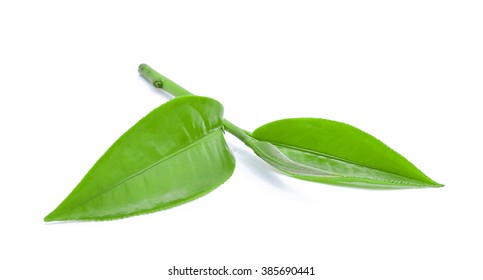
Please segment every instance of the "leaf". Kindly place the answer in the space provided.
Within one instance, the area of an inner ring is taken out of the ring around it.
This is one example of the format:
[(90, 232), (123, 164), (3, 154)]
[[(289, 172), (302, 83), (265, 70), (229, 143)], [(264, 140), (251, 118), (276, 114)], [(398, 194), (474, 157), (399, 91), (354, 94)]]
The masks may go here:
[(118, 139), (98, 161), (68, 197), (51, 213), (46, 217), (44, 221), (79, 220), (106, 220), (122, 218), (170, 208), (197, 198), (211, 191), (227, 180), (234, 171), (235, 160), (224, 140), (222, 120), (223, 108), (219, 102), (206, 97), (188, 96), (174, 99), (152, 111)]
[(263, 159), (276, 168), (291, 176), (310, 181), (339, 185), (366, 188), (390, 189), (418, 187), (437, 187), (442, 186), (429, 178), (405, 158), (374, 137), (352, 126), (339, 122), (314, 118), (298, 118), (294, 119), (284, 119), (269, 123), (255, 130), (252, 135), (253, 139), (246, 142)]

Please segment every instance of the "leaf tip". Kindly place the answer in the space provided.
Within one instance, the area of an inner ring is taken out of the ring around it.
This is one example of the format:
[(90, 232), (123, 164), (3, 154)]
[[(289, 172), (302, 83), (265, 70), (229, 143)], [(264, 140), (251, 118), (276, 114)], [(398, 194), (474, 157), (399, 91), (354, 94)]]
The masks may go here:
[(427, 180), (425, 180), (426, 186), (429, 187), (440, 188), (438, 187), (443, 187), (446, 185), (437, 182), (433, 180), (427, 176), (426, 175), (422, 174), (425, 176), (426, 176)]
[(51, 222), (56, 220), (55, 217), (52, 216), (52, 213), (48, 214), (47, 216), (45, 216), (43, 220), (45, 221), (43, 222)]
[(46, 216), (44, 218), (44, 222), (62, 221), (62, 216), (58, 214), (58, 212), (56, 208), (55, 210), (50, 213)]
[(433, 182), (435, 183), (431, 186), (437, 188), (443, 187), (446, 185), (442, 184), (439, 184), (441, 183)]

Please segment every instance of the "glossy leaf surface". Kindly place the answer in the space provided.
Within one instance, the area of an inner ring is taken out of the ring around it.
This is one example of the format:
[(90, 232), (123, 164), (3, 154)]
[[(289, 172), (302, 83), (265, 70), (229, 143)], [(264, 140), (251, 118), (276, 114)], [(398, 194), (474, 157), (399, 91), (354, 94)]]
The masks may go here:
[(219, 102), (205, 97), (189, 96), (174, 99), (152, 111), (118, 139), (98, 161), (68, 197), (51, 213), (46, 217), (44, 221), (77, 220), (109, 220), (157, 211), (176, 206), (196, 198), (209, 192), (227, 180), (234, 171), (235, 160), (225, 142), (223, 132), (223, 107)]
[(299, 118), (295, 119), (284, 119), (267, 124), (255, 130), (252, 135), (255, 139), (249, 140), (247, 144), (262, 158), (276, 168), (294, 177), (306, 180), (331, 184), (367, 188), (379, 188), (384, 189), (422, 187), (435, 187), (442, 186), (429, 178), (405, 158), (374, 137), (352, 126), (342, 123), (323, 119), (309, 118)]

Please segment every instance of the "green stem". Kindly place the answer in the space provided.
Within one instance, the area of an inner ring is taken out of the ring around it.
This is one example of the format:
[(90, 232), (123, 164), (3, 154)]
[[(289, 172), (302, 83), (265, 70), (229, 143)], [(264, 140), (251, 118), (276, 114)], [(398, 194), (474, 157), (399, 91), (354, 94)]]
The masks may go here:
[[(154, 87), (162, 89), (175, 97), (184, 96), (189, 96), (193, 94), (159, 73), (146, 64), (140, 64), (138, 71), (141, 75), (144, 78), (154, 86)], [(245, 143), (251, 139), (249, 132), (242, 129), (225, 119), (224, 119), (223, 123), (226, 130), (238, 138)]]

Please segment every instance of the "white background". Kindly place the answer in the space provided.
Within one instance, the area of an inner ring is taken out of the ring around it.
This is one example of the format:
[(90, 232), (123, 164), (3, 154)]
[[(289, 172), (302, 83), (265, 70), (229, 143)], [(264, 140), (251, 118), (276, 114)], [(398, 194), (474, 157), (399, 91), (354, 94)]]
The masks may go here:
[[(481, 1), (134, 1), (79, 1), (1, 1), (0, 6), (0, 160), (1, 174), (0, 279), (185, 279), (167, 276), (167, 269), (173, 266), (249, 268), (258, 269), (263, 266), (315, 266), (316, 277), (299, 276), (295, 279), (483, 279), (483, 203), (481, 134), (483, 79), (483, 9)], [(369, 191), (298, 181), (275, 172), (233, 137), (227, 136), (238, 162), (232, 179), (211, 193), (195, 201), (169, 210), (117, 221), (46, 224), (42, 219), (71, 191), (101, 154), (125, 131), (148, 112), (167, 100), (167, 96), (153, 89), (136, 73), (139, 64), (144, 62), (196, 94), (213, 97), (224, 104), (227, 119), (248, 130), (280, 118), (311, 116), (347, 122), (371, 133), (408, 158), (432, 178), (447, 185), (443, 188), (394, 191)], [(266, 279), (278, 277), (251, 276), (232, 279)], [(186, 279), (209, 279), (195, 276)]]

